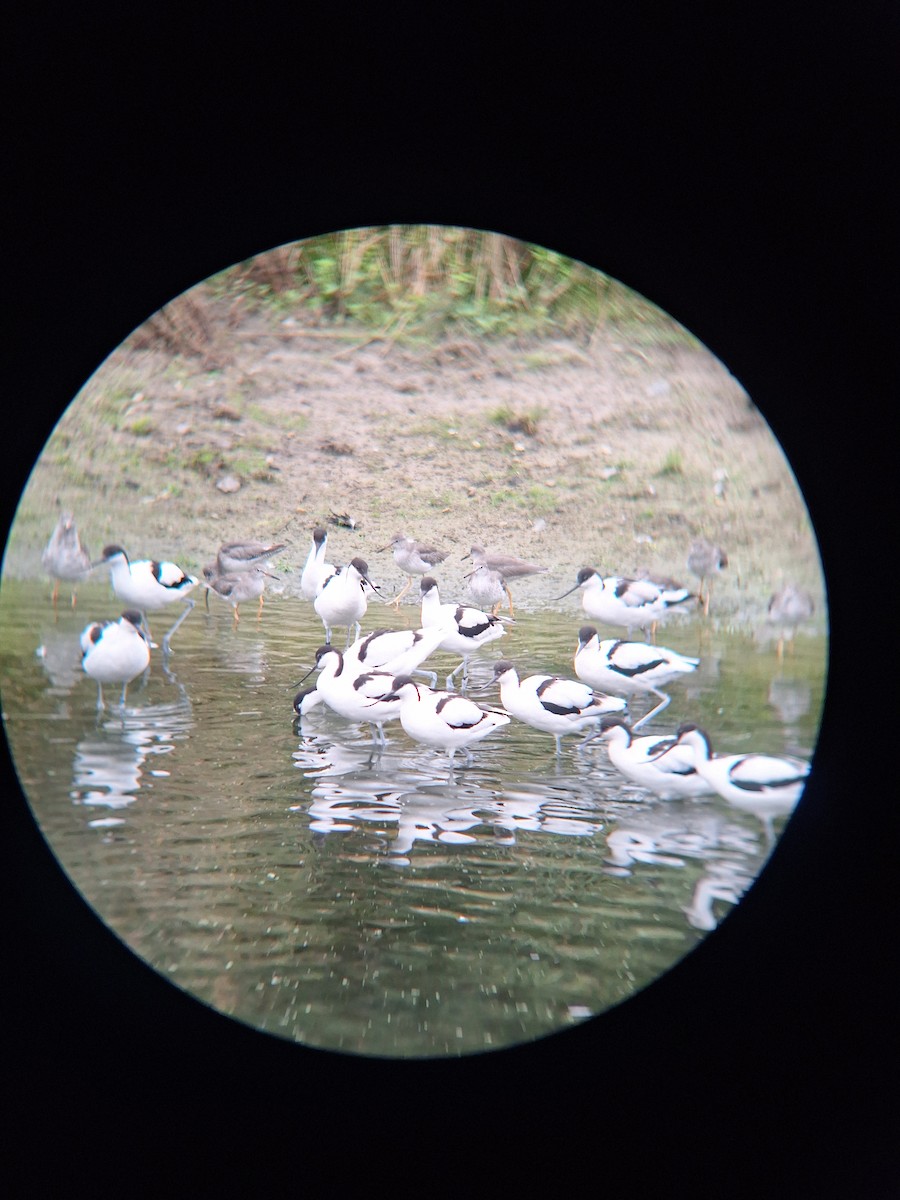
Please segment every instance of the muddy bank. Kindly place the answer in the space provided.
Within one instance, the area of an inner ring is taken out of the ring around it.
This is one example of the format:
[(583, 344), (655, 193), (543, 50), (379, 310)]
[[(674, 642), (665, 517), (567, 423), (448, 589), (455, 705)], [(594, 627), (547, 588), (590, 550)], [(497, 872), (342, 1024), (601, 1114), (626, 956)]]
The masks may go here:
[(121, 542), (134, 557), (167, 557), (197, 571), (225, 540), (255, 538), (287, 541), (276, 566), (288, 591), (296, 587), (314, 524), (329, 523), (329, 558), (338, 563), (360, 554), (390, 592), (404, 581), (388, 553), (376, 553), (399, 530), (449, 551), (438, 577), (449, 599), (461, 592), (471, 542), (547, 564), (551, 571), (518, 585), (517, 602), (538, 607), (572, 585), (577, 568), (590, 564), (610, 573), (656, 572), (695, 585), (685, 563), (692, 538), (705, 536), (725, 546), (730, 560), (714, 591), (714, 615), (727, 620), (757, 619), (771, 591), (790, 578), (822, 597), (818, 558), (805, 506), (780, 448), (741, 386), (707, 351), (686, 339), (657, 340), (600, 329), (588, 345), (565, 340), (514, 342), (447, 339), (431, 345), (404, 345), (256, 313), (239, 318), (211, 306), (213, 338), (203, 354), (178, 356), (138, 336), (114, 352), (65, 413), (37, 464), (22, 500), (7, 551), (4, 571), (21, 578), (41, 575), (40, 552), (52, 530), (58, 503), (72, 509), (93, 554), (109, 541)]

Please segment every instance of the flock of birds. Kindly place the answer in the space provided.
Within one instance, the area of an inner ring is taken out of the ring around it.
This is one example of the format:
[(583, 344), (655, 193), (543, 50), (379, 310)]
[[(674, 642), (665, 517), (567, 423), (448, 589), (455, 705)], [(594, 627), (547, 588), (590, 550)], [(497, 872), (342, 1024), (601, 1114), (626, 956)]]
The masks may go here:
[[(659, 622), (697, 602), (708, 615), (711, 581), (729, 562), (723, 550), (704, 539), (693, 543), (686, 564), (701, 582), (697, 593), (665, 579), (606, 577), (593, 567), (583, 567), (565, 596), (580, 590), (583, 612), (598, 623), (626, 628), (627, 638), (602, 638), (592, 623), (581, 626), (573, 659), (575, 678), (536, 673), (522, 678), (508, 659), (495, 662), (489, 686), (498, 686), (501, 707), (487, 707), (467, 697), (469, 659), (504, 634), (515, 612), (508, 582), (549, 569), (473, 545), (466, 556), (475, 564), (466, 581), (472, 604), (442, 602), (434, 572), (448, 555), (398, 532), (385, 547), (408, 578), (399, 595), (386, 599), (371, 579), (366, 561), (357, 556), (341, 567), (327, 562), (327, 530), (317, 526), (300, 577), (300, 590), (324, 624), (325, 639), (302, 683), (316, 671), (316, 683), (297, 692), (293, 706), (298, 717), (322, 703), (349, 721), (370, 724), (376, 747), (386, 744), (385, 723), (396, 718), (411, 739), (446, 752), (451, 763), (458, 749), (472, 762), (471, 746), (515, 720), (552, 736), (559, 755), (563, 736), (580, 732), (583, 746), (598, 738), (605, 743), (610, 761), (622, 775), (667, 799), (717, 793), (732, 805), (754, 811), (765, 821), (794, 807), (806, 780), (810, 764), (798, 758), (754, 753), (714, 754), (709, 735), (693, 723), (683, 723), (671, 736), (639, 735), (637, 730), (671, 702), (663, 686), (694, 671), (700, 661), (651, 642), (629, 640), (633, 628), (654, 633)], [(152, 643), (146, 615), (181, 600), (185, 609), (162, 639), (163, 654), (170, 653), (170, 639), (196, 603), (190, 593), (199, 585), (232, 605), (237, 623), (239, 604), (258, 598), (261, 613), (268, 561), (285, 547), (283, 543), (224, 543), (199, 580), (169, 561), (131, 560), (122, 545), (109, 544), (94, 562), (81, 542), (71, 514), (63, 512), (42, 557), (44, 568), (55, 578), (54, 607), (61, 579), (75, 584), (96, 567), (109, 567), (113, 591), (128, 607), (117, 621), (91, 622), (81, 634), (82, 669), (98, 683), (98, 707), (103, 708), (103, 684), (122, 683), (122, 706), (128, 684), (148, 668)], [(397, 607), (420, 575), (421, 625), (415, 629), (379, 629), (363, 636), (361, 626), (371, 592)], [(768, 620), (780, 628), (779, 657), (787, 635), (814, 612), (811, 596), (790, 584), (770, 599)], [(438, 690), (436, 673), (422, 666), (438, 650), (460, 656), (460, 662)], [(632, 725), (624, 717), (628, 696), (651, 693), (660, 702)], [(335, 627), (348, 630), (343, 651), (331, 644)], [(497, 612), (506, 600), (510, 618)], [(453, 682), (461, 671), (459, 692)]]

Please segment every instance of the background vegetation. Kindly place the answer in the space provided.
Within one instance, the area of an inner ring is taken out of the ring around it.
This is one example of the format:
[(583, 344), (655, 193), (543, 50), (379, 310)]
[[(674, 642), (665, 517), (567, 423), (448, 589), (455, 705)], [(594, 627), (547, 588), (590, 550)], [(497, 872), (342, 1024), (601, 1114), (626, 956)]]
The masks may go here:
[(262, 306), (273, 307), (313, 325), (326, 322), (333, 328), (364, 329), (392, 339), (429, 342), (446, 335), (494, 336), (563, 335), (590, 340), (608, 325), (627, 326), (630, 335), (656, 341), (695, 342), (684, 329), (635, 292), (601, 272), (555, 252), (497, 233), (430, 225), (396, 226), (347, 230), (282, 246), (230, 267), (164, 308), (149, 321), (144, 334), (163, 339), (179, 352), (202, 350), (209, 338), (205, 301), (225, 300), (245, 312)]

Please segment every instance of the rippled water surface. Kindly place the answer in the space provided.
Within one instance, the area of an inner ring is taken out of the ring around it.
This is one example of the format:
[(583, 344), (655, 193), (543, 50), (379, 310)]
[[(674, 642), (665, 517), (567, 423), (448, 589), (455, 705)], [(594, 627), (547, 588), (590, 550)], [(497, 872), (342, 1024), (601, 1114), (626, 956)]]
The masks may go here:
[[(315, 1046), (389, 1056), (455, 1055), (526, 1041), (602, 1011), (648, 983), (688, 952), (729, 911), (759, 872), (772, 846), (760, 821), (716, 798), (664, 802), (618, 776), (600, 744), (580, 750), (572, 737), (557, 758), (552, 738), (514, 722), (475, 748), (471, 767), (410, 741), (396, 721), (387, 725), (388, 746), (377, 754), (367, 727), (352, 726), (322, 706), (297, 723), (290, 706), (298, 681), (311, 664), (323, 630), (308, 603), (290, 595), (267, 600), (260, 622), (248, 604), (236, 629), (225, 606), (197, 607), (177, 632), (168, 663), (154, 650), (149, 676), (130, 685), (125, 712), (113, 706), (98, 716), (96, 685), (81, 671), (78, 635), (88, 620), (119, 615), (105, 583), (82, 586), (76, 613), (62, 606), (55, 620), (46, 584), (9, 580), (0, 597), (0, 659), (4, 720), (17, 769), (39, 826), (71, 879), (107, 924), (137, 953), (184, 990), (249, 1024)], [(763, 750), (812, 755), (824, 689), (825, 638), (801, 637), (780, 664), (770, 643), (690, 617), (663, 630), (660, 642), (703, 659), (695, 677), (671, 687), (673, 702), (646, 730), (667, 731), (686, 718), (706, 727), (719, 751)], [(469, 692), (490, 679), (492, 659), (509, 657), (521, 671), (571, 672), (581, 613), (574, 598), (570, 613), (519, 614), (508, 635), (473, 662)], [(416, 624), (416, 608), (370, 610), (364, 628)], [(457, 661), (443, 654), (432, 660), (443, 678)], [(650, 707), (640, 700), (631, 705), (634, 718)], [(483, 700), (500, 702), (495, 688)]]

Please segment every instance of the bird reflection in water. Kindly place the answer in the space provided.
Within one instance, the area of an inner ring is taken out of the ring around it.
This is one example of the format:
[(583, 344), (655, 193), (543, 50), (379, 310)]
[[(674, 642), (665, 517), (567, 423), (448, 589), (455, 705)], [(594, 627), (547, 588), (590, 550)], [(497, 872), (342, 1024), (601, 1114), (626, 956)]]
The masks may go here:
[[(133, 804), (148, 785), (145, 776), (168, 775), (166, 768), (145, 766), (146, 761), (169, 755), (188, 733), (193, 724), (191, 704), (181, 684), (179, 699), (173, 703), (130, 707), (98, 722), (96, 726), (77, 743), (73, 763), (73, 783), (69, 794), (74, 804), (94, 809), (121, 810)], [(93, 820), (90, 824), (109, 824)]]
[(691, 927), (703, 931), (715, 930), (723, 913), (721, 905), (735, 905), (758, 873), (762, 857), (758, 839), (743, 826), (710, 811), (702, 811), (688, 805), (680, 806), (676, 817), (669, 803), (662, 812), (654, 809), (634, 815), (619, 823), (607, 836), (608, 853), (605, 870), (607, 874), (627, 876), (642, 865), (686, 868), (692, 859), (703, 862), (703, 872), (692, 888), (690, 901), (682, 908)]

